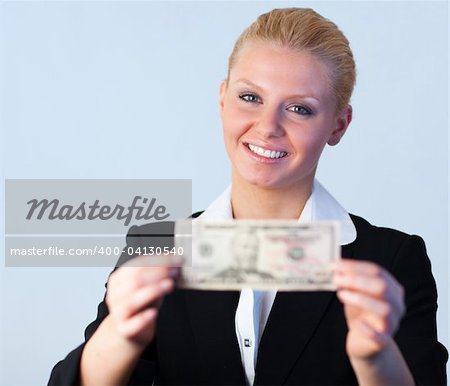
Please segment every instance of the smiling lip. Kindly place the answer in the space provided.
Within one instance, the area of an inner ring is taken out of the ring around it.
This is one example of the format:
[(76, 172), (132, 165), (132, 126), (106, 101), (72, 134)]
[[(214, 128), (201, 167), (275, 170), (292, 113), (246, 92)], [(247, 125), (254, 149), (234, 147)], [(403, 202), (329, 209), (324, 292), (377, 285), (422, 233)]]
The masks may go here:
[(261, 147), (250, 143), (242, 143), (253, 158), (261, 162), (268, 163), (280, 162), (283, 159), (287, 157), (289, 153), (280, 150), (270, 149), (265, 147)]

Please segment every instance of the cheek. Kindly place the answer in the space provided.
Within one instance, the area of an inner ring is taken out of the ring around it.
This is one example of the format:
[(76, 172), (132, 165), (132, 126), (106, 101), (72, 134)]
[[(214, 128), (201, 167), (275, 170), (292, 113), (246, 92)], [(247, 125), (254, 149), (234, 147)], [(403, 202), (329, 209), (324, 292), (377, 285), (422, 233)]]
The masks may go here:
[(290, 140), (292, 145), (295, 149), (299, 156), (303, 159), (310, 159), (312, 162), (319, 158), (325, 145), (326, 145), (328, 138), (326, 132), (315, 127), (316, 128), (310, 128), (296, 132), (294, 135), (290, 136)]
[(248, 119), (245, 113), (243, 113), (240, 109), (236, 108), (230, 108), (230, 107), (223, 110), (222, 119), (222, 123), (225, 136), (230, 137), (237, 137), (241, 135), (245, 130), (245, 123)]
[(291, 140), (294, 145), (298, 148), (305, 150), (310, 150), (312, 151), (321, 147), (326, 143), (325, 136), (323, 135), (317, 135), (317, 133), (309, 131), (304, 131), (298, 132), (293, 136), (291, 136)]
[(234, 154), (237, 148), (239, 139), (242, 134), (241, 125), (241, 120), (242, 120), (235, 109), (228, 107), (222, 111), (222, 125), (225, 148), (227, 152), (229, 157), (233, 158), (233, 154)]

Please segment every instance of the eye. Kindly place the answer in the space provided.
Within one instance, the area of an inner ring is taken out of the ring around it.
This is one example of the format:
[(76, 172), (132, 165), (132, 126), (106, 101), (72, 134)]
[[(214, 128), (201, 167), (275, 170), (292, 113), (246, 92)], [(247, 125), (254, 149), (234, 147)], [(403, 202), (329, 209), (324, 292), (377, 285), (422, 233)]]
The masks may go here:
[(244, 93), (239, 95), (239, 98), (245, 101), (245, 102), (256, 103), (260, 103), (261, 101), (261, 99), (256, 95), (252, 93)]
[(291, 111), (297, 114), (306, 116), (312, 114), (312, 111), (308, 108), (304, 106), (300, 105), (294, 105), (289, 107), (288, 106), (287, 110)]

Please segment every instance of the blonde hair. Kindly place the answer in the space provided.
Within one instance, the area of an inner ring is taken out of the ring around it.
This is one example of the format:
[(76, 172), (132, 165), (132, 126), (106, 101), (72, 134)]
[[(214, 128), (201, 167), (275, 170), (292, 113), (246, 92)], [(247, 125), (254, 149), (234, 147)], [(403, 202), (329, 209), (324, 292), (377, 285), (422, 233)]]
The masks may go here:
[(228, 79), (231, 70), (241, 49), (247, 42), (254, 41), (272, 42), (296, 50), (308, 52), (326, 64), (331, 84), (331, 88), (337, 100), (337, 111), (342, 111), (350, 101), (356, 79), (356, 72), (354, 58), (348, 40), (335, 24), (310, 8), (286, 8), (284, 9), (275, 9), (258, 17), (240, 36), (236, 42), (228, 62)]

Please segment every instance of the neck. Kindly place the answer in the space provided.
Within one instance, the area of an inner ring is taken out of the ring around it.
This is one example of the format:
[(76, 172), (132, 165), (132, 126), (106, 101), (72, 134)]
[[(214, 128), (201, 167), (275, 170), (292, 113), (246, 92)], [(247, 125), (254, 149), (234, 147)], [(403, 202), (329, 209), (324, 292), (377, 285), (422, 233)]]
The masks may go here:
[(251, 184), (236, 177), (233, 172), (232, 182), (231, 201), (234, 219), (298, 219), (301, 214), (306, 203), (312, 192), (313, 176), (307, 181), (287, 187), (268, 189), (259, 187)]

